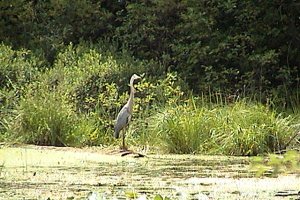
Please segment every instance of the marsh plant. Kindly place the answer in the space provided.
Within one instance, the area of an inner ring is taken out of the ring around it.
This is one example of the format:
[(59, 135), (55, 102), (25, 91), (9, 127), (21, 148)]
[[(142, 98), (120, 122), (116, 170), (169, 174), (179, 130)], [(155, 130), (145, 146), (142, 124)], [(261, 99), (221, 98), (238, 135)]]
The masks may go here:
[(282, 173), (294, 173), (299, 174), (300, 170), (300, 153), (294, 150), (290, 150), (285, 153), (286, 154), (279, 155), (274, 154), (270, 154), (267, 156), (261, 156), (253, 157), (251, 160), (251, 169), (255, 171), (257, 177), (258, 176), (262, 176), (266, 175), (275, 177)]
[(165, 145), (167, 151), (171, 153), (194, 153), (215, 154), (238, 155), (255, 155), (267, 152), (272, 152), (279, 151), (293, 134), (294, 130), (291, 126), (291, 119), (280, 115), (266, 106), (258, 103), (249, 103), (241, 101), (226, 105), (218, 105), (206, 107), (198, 106), (195, 101), (191, 101), (186, 104), (174, 107), (167, 108), (153, 118), (152, 133), (162, 140)]
[(10, 124), (10, 131), (12, 135), (19, 137), (20, 140), (27, 143), (42, 145), (49, 145), (64, 146), (66, 141), (71, 134), (73, 130), (73, 124), (78, 122), (75, 117), (74, 110), (71, 105), (67, 103), (66, 97), (62, 94), (54, 92), (50, 93), (42, 93), (41, 91), (37, 91), (33, 93), (29, 92), (20, 102), (19, 106), (17, 108), (18, 115), (16, 117)]

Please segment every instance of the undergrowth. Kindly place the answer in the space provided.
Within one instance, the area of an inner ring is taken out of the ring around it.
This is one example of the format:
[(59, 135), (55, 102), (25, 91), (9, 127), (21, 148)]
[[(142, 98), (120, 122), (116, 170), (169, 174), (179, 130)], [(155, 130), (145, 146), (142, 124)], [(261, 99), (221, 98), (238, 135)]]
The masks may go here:
[(5, 53), (1, 54), (2, 65), (0, 75), (3, 79), (1, 83), (0, 141), (5, 141), (9, 140), (41, 145), (69, 146), (102, 145), (117, 145), (119, 141), (113, 138), (113, 126), (118, 112), (128, 99), (129, 79), (133, 73), (143, 74), (144, 78), (134, 86), (137, 90), (132, 120), (129, 126), (126, 139), (129, 145), (145, 147), (175, 153), (194, 153), (240, 155), (254, 155), (282, 150), (299, 126), (294, 126), (300, 122), (288, 115), (283, 116), (267, 105), (237, 97), (229, 101), (224, 94), (194, 96), (188, 91), (186, 83), (175, 73), (166, 73), (157, 61), (140, 61), (131, 56), (129, 52), (116, 52), (116, 49), (103, 42), (92, 44), (84, 41), (77, 45), (69, 44), (56, 57), (52, 66), (47, 66), (37, 58), (33, 57), (30, 51), (15, 51), (3, 45), (0, 47)]

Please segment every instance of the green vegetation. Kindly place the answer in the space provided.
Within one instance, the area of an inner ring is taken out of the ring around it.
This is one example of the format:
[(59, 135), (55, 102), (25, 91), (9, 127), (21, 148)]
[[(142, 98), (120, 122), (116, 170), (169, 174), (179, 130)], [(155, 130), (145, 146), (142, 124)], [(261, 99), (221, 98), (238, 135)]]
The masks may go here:
[(288, 173), (292, 173), (299, 174), (300, 166), (300, 154), (296, 151), (294, 151), (290, 150), (283, 155), (279, 155), (271, 154), (267, 157), (263, 158), (264, 157), (253, 157), (251, 160), (251, 168), (256, 171), (256, 175), (260, 177), (260, 176), (267, 175), (274, 177), (276, 177), (280, 174), (283, 173), (287, 174)]
[(133, 73), (144, 74), (143, 80), (136, 85), (138, 91), (136, 95), (133, 120), (129, 128), (127, 137), (129, 145), (147, 147), (173, 153), (194, 153), (240, 155), (254, 155), (284, 150), (299, 146), (299, 138), (293, 136), (299, 129), (300, 87), (299, 26), (298, 19), (299, 5), (294, 2), (259, 2), (261, 3), (216, 0), (210, 1), (177, 1), (165, 0), (130, 2), (125, 0), (117, 1), (35, 1), (14, 0), (0, 3), (1, 14), (0, 33), (0, 141), (62, 146), (116, 145), (117, 141), (112, 138), (113, 126), (117, 113), (128, 98), (128, 80)]
[(196, 106), (193, 101), (193, 105), (188, 104), (183, 106), (179, 106), (168, 109), (159, 115), (158, 120), (153, 120), (155, 124), (154, 133), (158, 133), (157, 137), (161, 137), (166, 144), (169, 152), (176, 153), (201, 153), (235, 155), (255, 155), (270, 152), (280, 151), (281, 148), (285, 146), (285, 142), (292, 137), (294, 131), (291, 125), (291, 120), (278, 115), (267, 107), (257, 103), (256, 104), (240, 101), (233, 104), (225, 105), (217, 105), (212, 107), (202, 106)]

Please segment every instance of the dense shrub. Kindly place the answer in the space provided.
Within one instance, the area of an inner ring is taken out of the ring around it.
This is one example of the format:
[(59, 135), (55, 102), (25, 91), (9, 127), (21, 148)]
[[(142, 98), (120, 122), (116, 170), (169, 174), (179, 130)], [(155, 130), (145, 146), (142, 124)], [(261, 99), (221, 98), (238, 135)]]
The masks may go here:
[(24, 49), (18, 50), (14, 50), (9, 46), (3, 45), (5, 44), (0, 44), (0, 89), (8, 89), (10, 90), (19, 87), (23, 86), (36, 78), (38, 69), (43, 63), (37, 58), (28, 50)]
[(17, 105), (20, 98), (25, 92), (26, 88), (26, 85), (35, 80), (39, 74), (39, 70), (44, 64), (40, 59), (33, 55), (31, 51), (24, 49), (17, 50), (13, 50), (12, 47), (5, 45), (1, 43), (0, 46), (0, 134), (4, 134), (7, 128), (7, 120), (11, 117), (15, 107)]
[[(103, 124), (99, 124), (95, 119), (102, 118), (108, 120), (105, 116), (98, 115), (91, 113), (81, 113), (81, 102), (76, 100), (76, 96), (78, 88), (84, 87), (86, 80), (94, 76), (103, 77), (104, 74), (108, 74), (116, 71), (117, 64), (111, 56), (106, 55), (106, 57), (92, 49), (88, 48), (84, 45), (79, 46), (75, 48), (72, 44), (65, 48), (65, 50), (58, 54), (53, 67), (40, 74), (36, 81), (31, 83), (26, 89), (26, 93), (15, 109), (15, 119), (10, 119), (8, 131), (10, 134), (20, 136), (21, 141), (29, 143), (48, 145), (59, 145), (96, 144), (95, 133), (97, 137), (104, 134)], [(104, 142), (97, 139), (98, 144)], [(96, 112), (94, 107), (90, 112)], [(95, 93), (101, 91), (93, 91)]]
[(295, 93), (290, 90), (299, 90), (299, 66), (300, 60), (299, 53), (299, 5), (294, 1), (278, 1), (264, 2), (224, 1), (220, 0), (202, 1), (193, 0), (185, 1), (160, 0), (154, 1), (110, 1), (106, 0), (98, 1), (89, 0), (85, 1), (72, 0), (52, 1), (35, 1), (13, 0), (0, 2), (1, 13), (0, 32), (0, 41), (11, 43), (16, 47), (26, 47), (46, 56), (47, 60), (51, 63), (55, 60), (57, 53), (71, 42), (77, 45), (82, 40), (96, 43), (100, 40), (118, 41), (116, 48), (120, 51), (129, 51), (140, 59), (159, 60), (162, 65), (156, 65), (154, 71), (161, 69), (175, 71), (183, 78), (196, 93), (215, 91), (231, 94), (238, 90), (249, 95), (253, 95), (260, 100), (265, 100), (275, 94), (278, 100), (286, 104), (290, 104), (289, 96)]
[(109, 32), (114, 23), (112, 18), (113, 16), (110, 10), (102, 6), (103, 2), (99, 1), (61, 0), (63, 1), (39, 1), (13, 0), (8, 2), (0, 1), (0, 7), (1, 11), (0, 15), (2, 19), (0, 25), (0, 41), (5, 41), (11, 43), (15, 46), (20, 47), (25, 47), (33, 50), (40, 49), (43, 51), (46, 57), (50, 62), (54, 61), (57, 52), (70, 42), (77, 43), (79, 42), (81, 38), (88, 40), (89, 39), (97, 40), (98, 38), (103, 37)]
[[(188, 91), (185, 82), (175, 73), (164, 74), (163, 70), (154, 75), (154, 67), (159, 65), (153, 61), (141, 61), (132, 57), (129, 52), (118, 52), (116, 46), (110, 46), (105, 42), (100, 42), (96, 44), (82, 42), (77, 45), (69, 44), (57, 56), (52, 67), (39, 71), (38, 59), (29, 62), (22, 57), (21, 51), (14, 51), (4, 46), (9, 52), (3, 61), (3, 76), (9, 78), (6, 84), (1, 91), (7, 102), (12, 103), (9, 110), (2, 105), (1, 114), (6, 113), (1, 120), (1, 137), (19, 138), (21, 142), (46, 145), (107, 145), (116, 143), (112, 136), (114, 121), (118, 112), (128, 99), (128, 84), (130, 77), (134, 72), (145, 76), (136, 85), (137, 91), (135, 98), (134, 115), (127, 136), (129, 145), (149, 145), (161, 148), (165, 147), (168, 152), (183, 153), (213, 153), (233, 155), (255, 155), (260, 153), (277, 151), (282, 148), (289, 139), (293, 130), (289, 118), (285, 118), (277, 114), (269, 108), (260, 104), (250, 104), (242, 102), (236, 102), (232, 104), (227, 100), (223, 100), (224, 94), (211, 95), (207, 102), (204, 95), (200, 101), (185, 100), (188, 94), (183, 91)], [(30, 76), (25, 76), (28, 69)], [(16, 99), (15, 91), (19, 94)], [(18, 64), (25, 67), (17, 67)]]
[[(282, 89), (281, 85), (290, 86), (298, 84), (299, 69), (299, 57), (294, 50), (299, 51), (299, 41), (291, 32), (299, 34), (299, 28), (297, 31), (297, 22), (294, 20), (296, 15), (294, 2), (282, 3), (277, 1), (267, 2), (217, 1), (186, 1), (185, 4), (187, 10), (181, 14), (183, 21), (177, 25), (179, 33), (172, 47), (174, 54), (173, 58), (178, 62), (177, 69), (186, 75), (187, 80), (196, 91), (220, 90), (229, 93), (239, 89), (248, 94), (256, 94), (260, 100), (267, 98), (267, 92), (271, 89)], [(287, 62), (286, 57), (292, 58)]]
[(86, 145), (112, 144), (112, 140), (113, 124), (118, 112), (128, 99), (129, 83), (129, 79), (133, 73), (144, 74), (144, 79), (136, 85), (138, 92), (135, 99), (136, 103), (134, 110), (139, 112), (139, 117), (150, 115), (150, 109), (166, 104), (171, 99), (179, 98), (183, 95), (179, 88), (179, 83), (174, 83), (177, 79), (176, 74), (168, 74), (165, 78), (162, 74), (162, 79), (156, 80), (151, 77), (151, 62), (142, 62), (129, 57), (126, 52), (113, 54), (113, 48), (107, 49), (100, 43), (97, 45), (83, 42), (75, 46), (71, 44), (58, 54), (53, 66), (40, 73), (36, 79), (26, 86), (25, 93), (22, 97), (20, 102), (16, 103), (13, 114), (6, 118), (6, 131), (13, 136), (20, 136), (21, 141), (29, 143), (48, 145), (75, 145), (77, 144)]
[(170, 60), (167, 55), (170, 53), (170, 46), (176, 37), (175, 26), (181, 21), (180, 17), (181, 13), (184, 9), (183, 4), (172, 0), (165, 0), (163, 1), (160, 0), (156, 1), (142, 1), (139, 3), (131, 3), (126, 6), (126, 14), (124, 17), (122, 14), (117, 16), (122, 23), (116, 30), (115, 38), (120, 41), (123, 46), (128, 48), (133, 51), (134, 55), (144, 59), (158, 59), (166, 63), (163, 64), (169, 64)]

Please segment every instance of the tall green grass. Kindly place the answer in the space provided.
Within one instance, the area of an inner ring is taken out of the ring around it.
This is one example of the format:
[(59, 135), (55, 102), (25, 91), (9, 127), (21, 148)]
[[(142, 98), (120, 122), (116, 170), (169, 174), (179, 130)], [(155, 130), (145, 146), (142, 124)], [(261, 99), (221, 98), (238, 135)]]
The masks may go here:
[(73, 124), (77, 122), (74, 116), (74, 112), (72, 107), (66, 102), (67, 100), (63, 94), (55, 93), (43, 93), (43, 91), (37, 91), (33, 94), (29, 92), (26, 97), (21, 100), (17, 109), (16, 108), (17, 115), (15, 119), (10, 123), (10, 128), (9, 130), (12, 136), (20, 139), (20, 141), (27, 143), (43, 145), (49, 145), (64, 146), (66, 142), (68, 136), (72, 132)]
[(294, 131), (291, 125), (291, 117), (283, 117), (267, 107), (258, 103), (247, 103), (243, 100), (232, 104), (227, 104), (211, 106), (198, 107), (193, 103), (189, 103), (185, 105), (168, 108), (159, 114), (153, 117), (151, 134), (150, 138), (158, 138), (165, 146), (167, 151), (171, 153), (193, 153), (239, 155), (255, 155), (270, 152), (279, 151), (292, 136)]

